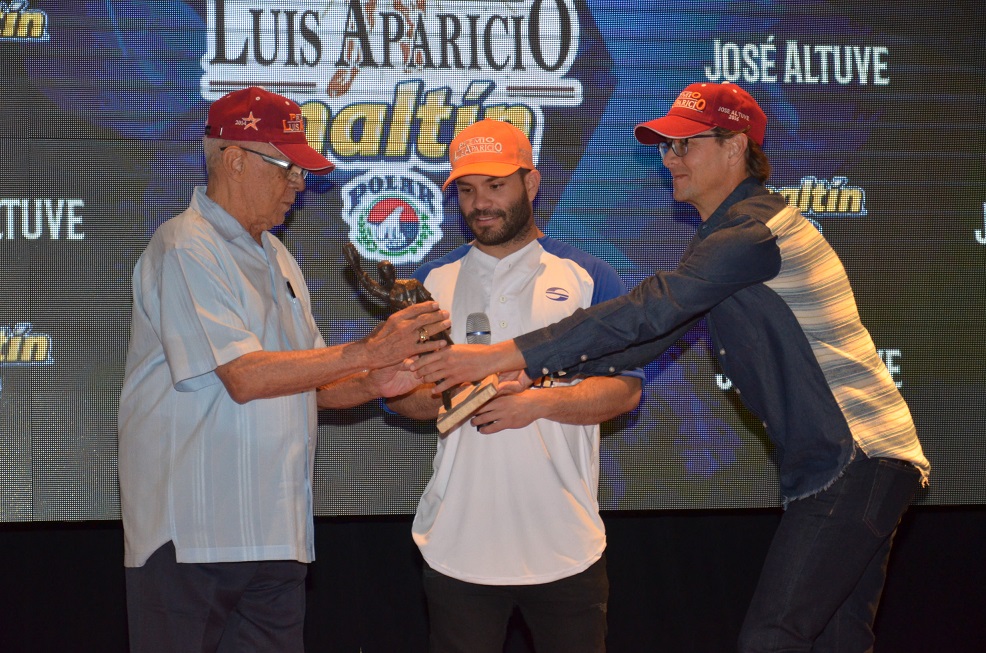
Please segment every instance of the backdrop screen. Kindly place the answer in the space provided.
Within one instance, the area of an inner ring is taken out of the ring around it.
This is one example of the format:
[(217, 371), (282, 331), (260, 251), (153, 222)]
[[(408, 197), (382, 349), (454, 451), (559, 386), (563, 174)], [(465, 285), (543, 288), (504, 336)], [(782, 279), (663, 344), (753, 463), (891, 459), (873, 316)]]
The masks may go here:
[[(932, 484), (917, 500), (928, 505), (986, 502), (983, 317), (986, 313), (986, 72), (986, 27), (978, 3), (958, 1), (856, 0), (852, 2), (512, 0), (379, 0), (151, 2), (0, 2), (0, 292), (0, 521), (118, 519), (116, 419), (129, 331), (131, 269), (156, 227), (188, 206), (193, 186), (206, 181), (200, 143), (208, 104), (231, 90), (258, 83), (292, 98), (304, 108), (310, 143), (338, 164), (329, 177), (312, 177), (278, 235), (299, 261), (311, 288), (317, 321), (330, 345), (362, 337), (384, 316), (384, 307), (364, 297), (344, 269), (343, 244), (354, 243), (368, 266), (389, 258), (402, 276), (470, 239), (453, 195), (442, 194), (449, 143), (458, 130), (484, 116), (509, 120), (529, 133), (543, 180), (534, 208), (543, 231), (609, 261), (631, 287), (656, 270), (672, 269), (699, 222), (694, 209), (671, 200), (670, 179), (655, 148), (638, 145), (631, 132), (637, 123), (664, 114), (682, 87), (694, 81), (737, 82), (757, 98), (770, 118), (765, 149), (774, 167), (768, 184), (811, 219), (844, 261), (867, 329), (912, 412), (933, 471)], [(640, 408), (604, 426), (600, 499), (604, 510), (777, 506), (776, 474), (760, 423), (744, 409), (711, 355), (703, 323), (649, 366)], [(390, 415), (376, 402), (320, 416), (314, 507), (318, 515), (411, 513), (430, 474), (436, 439), (435, 426)], [(400, 206), (400, 221), (384, 222)]]

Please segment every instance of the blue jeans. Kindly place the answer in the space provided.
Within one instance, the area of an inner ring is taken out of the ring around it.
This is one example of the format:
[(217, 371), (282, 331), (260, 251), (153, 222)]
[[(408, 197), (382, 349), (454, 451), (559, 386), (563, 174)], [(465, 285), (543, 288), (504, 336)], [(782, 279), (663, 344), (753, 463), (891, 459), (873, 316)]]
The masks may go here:
[(552, 582), (530, 585), (482, 585), (464, 582), (441, 574), (425, 564), (422, 576), (430, 615), (430, 653), (499, 653), (503, 650), (507, 625), (514, 608), (518, 608), (531, 632), (537, 653), (601, 653), (605, 651), (606, 613), (609, 586), (603, 557), (581, 573)]
[(790, 503), (776, 531), (740, 635), (740, 653), (863, 653), (872, 651), (874, 636), (872, 628), (886, 576), (886, 567), (896, 527), (920, 484), (920, 472), (907, 462), (883, 458), (870, 459), (857, 449), (855, 459), (826, 491)]

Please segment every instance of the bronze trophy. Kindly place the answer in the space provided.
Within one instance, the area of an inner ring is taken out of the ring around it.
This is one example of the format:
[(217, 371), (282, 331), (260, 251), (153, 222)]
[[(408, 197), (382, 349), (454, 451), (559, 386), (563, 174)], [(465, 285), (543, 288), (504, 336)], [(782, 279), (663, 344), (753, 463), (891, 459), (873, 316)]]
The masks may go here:
[[(356, 247), (351, 243), (347, 243), (344, 247), (344, 254), (350, 266), (356, 275), (361, 287), (375, 297), (387, 301), (391, 312), (395, 312), (414, 304), (426, 301), (432, 301), (432, 296), (424, 286), (415, 279), (397, 279), (395, 267), (389, 260), (383, 260), (378, 263), (378, 274), (381, 282), (374, 281), (362, 268)], [(446, 331), (430, 336), (430, 340), (443, 339), (451, 344), (450, 334)]]
[[(434, 300), (428, 290), (416, 279), (398, 279), (394, 265), (389, 260), (382, 260), (377, 265), (380, 282), (374, 281), (362, 267), (358, 251), (352, 243), (345, 243), (344, 254), (361, 287), (372, 296), (386, 301), (391, 312), (398, 311), (412, 304)], [(436, 424), (443, 435), (467, 419), (478, 408), (496, 394), (498, 384), (496, 375), (490, 375), (468, 392), (462, 392), (453, 398), (451, 388), (442, 392), (442, 406)], [(444, 340), (449, 344), (453, 344), (449, 330), (429, 335), (428, 340)]]

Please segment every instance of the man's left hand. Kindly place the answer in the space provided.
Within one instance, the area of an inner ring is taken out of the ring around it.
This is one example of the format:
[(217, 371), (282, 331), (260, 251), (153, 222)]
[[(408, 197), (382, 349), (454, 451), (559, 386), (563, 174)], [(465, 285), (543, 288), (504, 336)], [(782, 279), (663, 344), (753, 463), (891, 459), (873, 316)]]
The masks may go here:
[(491, 400), (482, 406), (471, 419), (471, 423), (481, 434), (492, 434), (500, 431), (525, 427), (542, 416), (541, 410), (541, 403), (535, 390), (528, 390), (517, 393), (504, 395), (499, 393)]
[(376, 388), (379, 396), (386, 398), (393, 397), (408, 393), (419, 386), (420, 382), (415, 373), (408, 369), (412, 359), (407, 359), (399, 363), (389, 366), (369, 371), (368, 378)]

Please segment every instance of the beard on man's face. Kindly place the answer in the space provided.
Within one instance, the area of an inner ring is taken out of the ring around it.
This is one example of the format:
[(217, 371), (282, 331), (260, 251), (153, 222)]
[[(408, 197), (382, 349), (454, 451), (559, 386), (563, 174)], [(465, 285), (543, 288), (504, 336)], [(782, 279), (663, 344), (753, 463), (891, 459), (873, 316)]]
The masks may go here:
[[(516, 202), (509, 206), (506, 211), (499, 209), (474, 210), (465, 216), (465, 220), (480, 244), (487, 246), (496, 246), (505, 244), (515, 240), (523, 240), (533, 227), (532, 214), (532, 207), (525, 191)], [(496, 217), (502, 219), (498, 227), (478, 228), (476, 223), (479, 217)]]

